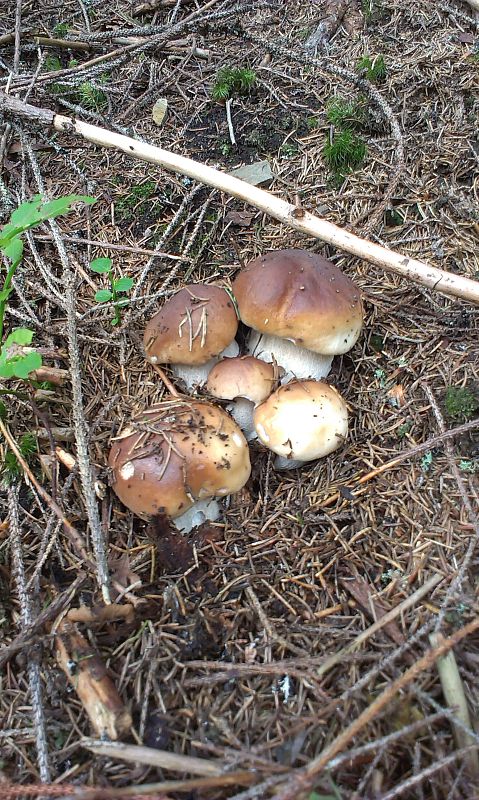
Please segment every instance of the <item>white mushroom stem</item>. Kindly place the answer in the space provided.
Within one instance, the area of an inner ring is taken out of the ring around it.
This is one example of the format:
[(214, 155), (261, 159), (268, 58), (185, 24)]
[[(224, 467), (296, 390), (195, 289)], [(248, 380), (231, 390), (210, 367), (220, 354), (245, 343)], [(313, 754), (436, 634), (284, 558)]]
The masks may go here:
[(292, 459), (282, 456), (277, 455), (274, 461), (274, 466), (275, 470), (279, 471), (283, 471), (297, 468), (301, 468), (307, 462), (299, 460)]
[(206, 383), (209, 373), (214, 365), (224, 357), (234, 357), (238, 355), (239, 349), (237, 342), (234, 339), (218, 356), (211, 359), (202, 365), (179, 365), (171, 364), (172, 372), (176, 378), (181, 379), (184, 383), (188, 393), (193, 393), (197, 388), (202, 386)]
[(242, 397), (238, 397), (227, 406), (226, 409), (231, 415), (241, 429), (247, 441), (251, 441), (257, 438), (257, 434), (254, 426), (253, 413), (255, 405), (251, 400)]
[(262, 334), (253, 330), (248, 334), (247, 347), (248, 353), (270, 363), (274, 361), (286, 371), (281, 380), (281, 384), (287, 383), (294, 378), (301, 379), (313, 378), (319, 380), (327, 376), (331, 369), (333, 356), (316, 353), (297, 344), (292, 341), (268, 334)]
[(221, 509), (219, 504), (215, 499), (197, 500), (192, 507), (181, 515), (175, 518), (173, 522), (178, 531), (184, 533), (188, 533), (195, 528), (207, 521), (213, 522), (218, 520), (221, 515)]

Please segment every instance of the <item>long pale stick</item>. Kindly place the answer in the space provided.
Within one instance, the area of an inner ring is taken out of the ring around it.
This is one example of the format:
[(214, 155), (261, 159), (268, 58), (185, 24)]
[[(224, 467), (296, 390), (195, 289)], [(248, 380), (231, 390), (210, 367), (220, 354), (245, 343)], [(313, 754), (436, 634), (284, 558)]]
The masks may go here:
[(105, 129), (43, 109), (26, 104), (0, 92), (0, 107), (12, 113), (46, 125), (51, 125), (58, 131), (77, 134), (95, 144), (116, 149), (138, 159), (158, 165), (174, 172), (184, 174), (197, 181), (219, 189), (256, 207), (272, 217), (301, 232), (322, 240), (344, 251), (375, 264), (386, 271), (398, 274), (405, 278), (447, 295), (458, 297), (479, 305), (479, 282), (441, 270), (357, 236), (270, 193), (211, 167), (163, 149)]

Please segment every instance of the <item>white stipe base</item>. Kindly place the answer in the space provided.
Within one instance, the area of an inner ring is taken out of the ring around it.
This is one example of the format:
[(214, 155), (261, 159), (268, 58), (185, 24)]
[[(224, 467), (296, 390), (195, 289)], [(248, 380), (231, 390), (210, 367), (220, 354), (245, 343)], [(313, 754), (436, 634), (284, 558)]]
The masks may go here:
[(251, 441), (257, 438), (257, 434), (254, 425), (253, 419), (254, 403), (246, 398), (237, 398), (227, 405), (226, 409), (241, 429), (247, 441)]
[(219, 504), (215, 499), (197, 500), (190, 509), (180, 516), (172, 520), (175, 526), (181, 533), (188, 533), (195, 528), (207, 521), (213, 522), (218, 520), (221, 515), (221, 509)]
[(308, 462), (293, 459), (285, 458), (287, 457), (277, 455), (273, 463), (275, 471), (283, 471), (297, 468), (301, 468), (301, 467)]
[(203, 365), (171, 365), (172, 371), (176, 378), (180, 379), (184, 384), (188, 393), (194, 393), (195, 390), (201, 387), (206, 383), (209, 373), (215, 364), (219, 362), (224, 357), (236, 357), (239, 353), (239, 348), (235, 339), (216, 357), (211, 359)]
[(248, 336), (247, 343), (248, 354), (270, 363), (274, 360), (286, 371), (281, 380), (282, 385), (295, 378), (300, 379), (312, 378), (318, 380), (327, 376), (330, 372), (333, 359), (332, 355), (323, 355), (309, 350), (289, 340), (267, 334), (262, 334), (256, 331), (252, 330)]

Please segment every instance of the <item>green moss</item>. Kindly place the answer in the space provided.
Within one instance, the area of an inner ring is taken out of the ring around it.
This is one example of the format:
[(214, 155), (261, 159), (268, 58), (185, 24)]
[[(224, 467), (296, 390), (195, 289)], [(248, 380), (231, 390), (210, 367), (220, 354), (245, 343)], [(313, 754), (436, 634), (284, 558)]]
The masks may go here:
[[(11, 450), (7, 450), (5, 454), (3, 463), (1, 466), (1, 479), (4, 486), (11, 485), (20, 480), (23, 474), (22, 468), (15, 455)], [(18, 446), (21, 454), (28, 463), (37, 450), (37, 440), (33, 433), (30, 432), (23, 435), (18, 442)]]
[(336, 128), (347, 128), (353, 130), (360, 128), (366, 122), (366, 110), (363, 101), (346, 100), (340, 97), (336, 97), (328, 102), (326, 109), (326, 114), (328, 122)]
[(346, 129), (336, 132), (333, 136), (331, 141), (327, 141), (323, 149), (323, 157), (332, 174), (335, 183), (339, 184), (344, 180), (345, 176), (355, 169), (361, 166), (365, 158), (367, 151), (366, 145), (362, 138), (349, 129)]
[(224, 101), (235, 95), (243, 96), (249, 94), (253, 87), (256, 81), (256, 75), (255, 71), (249, 68), (238, 68), (224, 67), (218, 71), (215, 82), (211, 92), (212, 100), (219, 101)]
[(128, 192), (115, 203), (115, 209), (120, 218), (125, 218), (129, 217), (132, 211), (138, 207), (143, 202), (150, 199), (156, 192), (156, 183), (153, 181), (145, 181), (144, 183), (133, 186), (128, 189)]
[(466, 387), (459, 387), (449, 386), (446, 392), (444, 404), (447, 416), (451, 419), (458, 420), (467, 421), (474, 417), (475, 413), (479, 408), (479, 397)]
[(383, 56), (381, 55), (371, 59), (368, 55), (364, 55), (357, 63), (356, 68), (357, 72), (365, 76), (371, 83), (380, 83), (384, 81), (387, 75), (387, 71)]

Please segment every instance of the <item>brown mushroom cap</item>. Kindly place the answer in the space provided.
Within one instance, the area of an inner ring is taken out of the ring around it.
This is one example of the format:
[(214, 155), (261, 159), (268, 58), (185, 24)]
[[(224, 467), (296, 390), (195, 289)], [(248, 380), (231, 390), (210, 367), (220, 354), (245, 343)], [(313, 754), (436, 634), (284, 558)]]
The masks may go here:
[(171, 398), (148, 409), (133, 419), (130, 425), (113, 440), (108, 462), (113, 474), (112, 487), (123, 504), (143, 519), (162, 511), (173, 518), (182, 514), (192, 506), (195, 500), (231, 494), (239, 490), (247, 482), (251, 470), (248, 447), (242, 432), (226, 412), (212, 404), (202, 401)]
[(144, 346), (147, 358), (153, 363), (196, 365), (203, 364), (218, 354), (233, 341), (237, 331), (238, 319), (232, 300), (223, 288), (213, 285), (189, 284), (172, 296), (147, 324), (144, 334)]
[(216, 398), (231, 400), (241, 397), (245, 398), (256, 404), (260, 403), (270, 395), (278, 376), (278, 369), (274, 365), (251, 356), (243, 356), (232, 358), (224, 358), (213, 367), (209, 374), (207, 382), (207, 391)]
[(335, 355), (347, 352), (355, 343), (361, 330), (363, 319), (362, 303), (358, 287), (332, 263), (319, 255), (302, 250), (290, 249), (270, 252), (251, 261), (236, 278), (232, 287), (239, 309), (240, 317), (245, 324), (260, 332), (292, 340), (299, 345), (319, 353)]
[(301, 461), (313, 460), (329, 454), (341, 446), (347, 436), (348, 428), (348, 416), (346, 404), (337, 390), (325, 383), (311, 380), (292, 382), (281, 387), (254, 410), (254, 423), (259, 438), (266, 447), (280, 456)]

